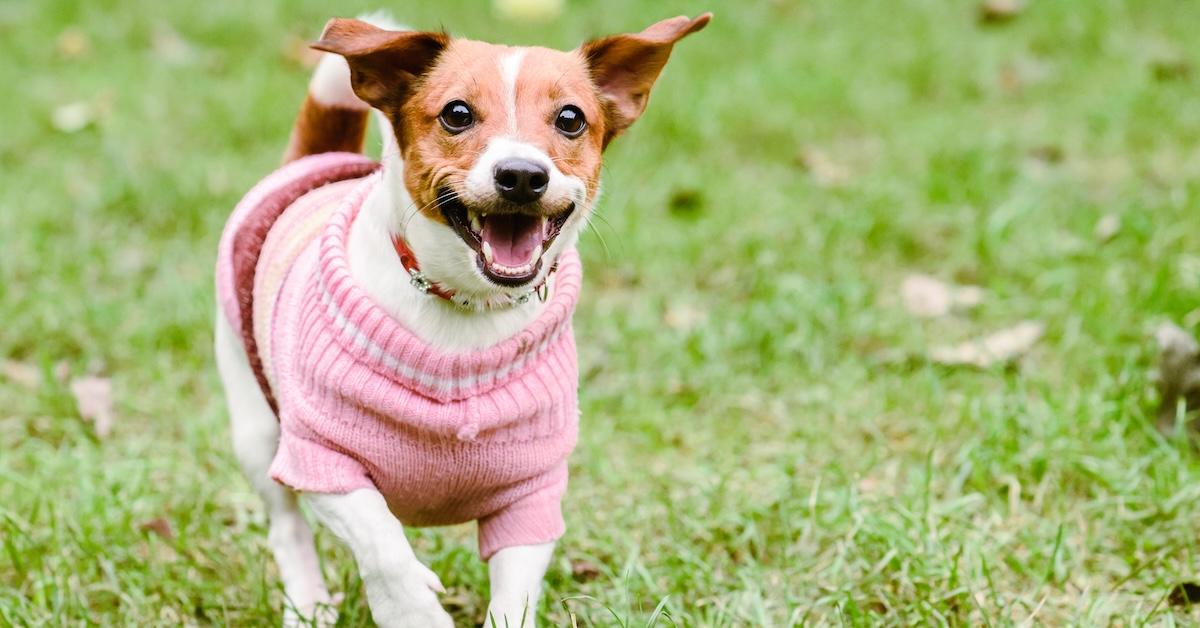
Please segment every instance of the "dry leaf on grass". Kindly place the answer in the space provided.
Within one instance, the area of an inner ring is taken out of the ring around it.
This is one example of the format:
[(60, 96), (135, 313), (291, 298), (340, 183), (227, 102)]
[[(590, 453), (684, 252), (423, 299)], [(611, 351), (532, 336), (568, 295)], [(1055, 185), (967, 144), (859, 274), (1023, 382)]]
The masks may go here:
[(678, 304), (670, 307), (664, 312), (663, 317), (664, 322), (669, 328), (685, 331), (690, 331), (703, 323), (707, 318), (706, 312), (687, 304)]
[(944, 316), (955, 310), (967, 309), (977, 306), (982, 302), (984, 294), (981, 288), (974, 286), (957, 286), (948, 284), (928, 275), (914, 274), (908, 276), (901, 285), (901, 296), (905, 307), (912, 315), (929, 318)]
[(1160, 82), (1175, 81), (1180, 81), (1189, 79), (1193, 73), (1193, 66), (1185, 59), (1177, 58), (1171, 59), (1164, 59), (1156, 61), (1151, 64), (1152, 73), (1155, 79)]
[(1167, 598), (1168, 604), (1172, 606), (1186, 606), (1190, 607), (1200, 604), (1200, 584), (1190, 581), (1187, 581), (1176, 584), (1169, 592)]
[(1034, 321), (1025, 321), (1013, 327), (1001, 330), (981, 338), (951, 346), (934, 347), (929, 352), (929, 358), (936, 363), (951, 366), (971, 366), (984, 368), (1013, 361), (1028, 352), (1040, 338), (1044, 330), (1044, 324)]
[(167, 541), (172, 541), (175, 537), (172, 525), (169, 520), (163, 517), (156, 518), (138, 525), (141, 531), (147, 531), (155, 534)]
[(979, 6), (979, 20), (984, 23), (996, 24), (1006, 22), (1016, 18), (1025, 8), (1023, 0), (984, 0)]
[(51, 122), (56, 130), (66, 133), (73, 133), (83, 130), (97, 120), (97, 109), (90, 103), (81, 101), (69, 103), (57, 107), (52, 111)]
[(1097, 240), (1103, 243), (1110, 241), (1119, 233), (1121, 226), (1120, 216), (1116, 214), (1105, 214), (1097, 223), (1094, 229), (1094, 234)]
[(41, 372), (36, 366), (26, 363), (9, 360), (0, 360), (0, 375), (13, 382), (26, 388), (35, 389), (39, 387), (41, 382)]
[(59, 105), (52, 110), (50, 116), (50, 122), (54, 129), (64, 133), (76, 133), (107, 119), (113, 111), (115, 100), (115, 93), (108, 90), (103, 90), (88, 100), (75, 101)]
[(91, 48), (90, 40), (86, 32), (76, 26), (72, 26), (67, 28), (60, 33), (57, 39), (57, 46), (59, 51), (65, 58), (72, 59), (81, 57), (89, 53)]
[(97, 436), (101, 438), (107, 437), (111, 431), (113, 424), (113, 405), (111, 379), (92, 376), (83, 376), (70, 381), (70, 389), (76, 402), (78, 412), (84, 420), (92, 422)]
[(825, 152), (815, 147), (806, 147), (800, 153), (798, 157), (801, 166), (809, 173), (816, 184), (822, 187), (834, 187), (845, 183), (850, 179), (851, 175), (848, 169), (832, 160)]
[(1060, 146), (1053, 144), (1045, 144), (1031, 148), (1028, 152), (1029, 157), (1046, 164), (1058, 164), (1063, 162), (1066, 157), (1064, 149)]
[(169, 66), (181, 66), (191, 64), (197, 59), (198, 55), (193, 45), (189, 42), (170, 25), (164, 22), (159, 22), (155, 27), (152, 36), (152, 45), (154, 56), (156, 60)]
[(1171, 323), (1164, 323), (1154, 332), (1159, 349), (1159, 378), (1160, 405), (1158, 411), (1158, 422), (1161, 429), (1168, 430), (1174, 427), (1178, 406), (1181, 400), (1187, 410), (1195, 410), (1200, 408), (1200, 344), (1191, 334)]
[(585, 559), (575, 559), (571, 561), (571, 571), (573, 579), (580, 582), (586, 582), (597, 579), (602, 573), (600, 567), (593, 563)]

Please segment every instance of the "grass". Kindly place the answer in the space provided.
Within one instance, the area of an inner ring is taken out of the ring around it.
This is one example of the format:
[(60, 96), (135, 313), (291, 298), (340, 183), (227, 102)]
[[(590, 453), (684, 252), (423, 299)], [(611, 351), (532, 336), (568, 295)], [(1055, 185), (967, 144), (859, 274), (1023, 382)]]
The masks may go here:
[[(571, 0), (565, 16), (543, 28), (498, 21), (478, 2), (408, 3), (394, 9), (408, 23), (489, 39), (569, 47), (588, 36), (639, 28), (663, 16), (716, 9), (713, 26), (679, 46), (645, 117), (609, 154), (601, 223), (581, 244), (588, 275), (577, 322), (582, 374), (583, 431), (565, 509), (569, 530), (551, 567), (541, 615), (548, 625), (657, 625), (1193, 623), (1199, 615), (1166, 599), (1173, 585), (1198, 577), (1199, 460), (1188, 438), (1155, 431), (1152, 328), (1162, 319), (1200, 327), (1200, 100), (1200, 49), (1193, 44), (1200, 7), (1178, 0), (1035, 2), (1009, 24), (981, 26), (973, 2), (811, 0), (714, 3)], [(45, 381), (35, 390), (0, 377), (0, 625), (258, 625), (278, 622), (282, 595), (266, 546), (263, 511), (234, 466), (211, 350), (212, 262), (220, 226), (239, 195), (277, 163), (308, 72), (286, 52), (293, 38), (311, 37), (333, 10), (348, 15), (376, 4), (266, 1), (188, 3), (45, 0), (0, 4), (0, 83), (10, 87), (0, 111), (0, 357), (37, 365)], [(460, 624), (480, 621), (487, 581), (466, 527), (413, 532), (415, 547), (450, 589), (444, 600)], [(1044, 340), (1015, 367), (972, 370), (890, 358), (1027, 320), (1045, 322)], [(932, 321), (915, 319), (896, 304), (897, 286), (910, 271), (981, 285), (989, 298), (971, 313)], [(59, 364), (114, 379), (117, 421), (110, 437), (96, 438), (53, 373)], [(369, 622), (353, 563), (331, 536), (320, 536), (330, 586), (345, 593), (343, 625)], [(90, 103), (96, 122), (73, 134), (54, 129), (52, 111), (71, 101)], [(1098, 242), (1093, 227), (1108, 214), (1121, 222), (1112, 241)], [(171, 535), (146, 529), (161, 518)]]

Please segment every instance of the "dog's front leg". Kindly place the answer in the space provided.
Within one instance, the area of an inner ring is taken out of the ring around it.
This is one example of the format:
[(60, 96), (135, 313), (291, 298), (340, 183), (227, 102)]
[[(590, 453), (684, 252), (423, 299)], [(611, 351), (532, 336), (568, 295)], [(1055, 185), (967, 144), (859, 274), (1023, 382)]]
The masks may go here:
[(484, 628), (528, 628), (536, 625), (536, 613), (543, 579), (553, 553), (555, 542), (545, 544), (507, 547), (496, 552), (488, 561), (491, 590), (491, 598), (484, 624)]
[(329, 529), (349, 547), (357, 562), (373, 618), (382, 628), (405, 627), (452, 627), (454, 623), (438, 602), (435, 592), (445, 592), (439, 579), (432, 571), (419, 562), (405, 536), (401, 524), (390, 512), (382, 495), (375, 490), (360, 489), (344, 495), (326, 494), (306, 494), (305, 498), (319, 521)]

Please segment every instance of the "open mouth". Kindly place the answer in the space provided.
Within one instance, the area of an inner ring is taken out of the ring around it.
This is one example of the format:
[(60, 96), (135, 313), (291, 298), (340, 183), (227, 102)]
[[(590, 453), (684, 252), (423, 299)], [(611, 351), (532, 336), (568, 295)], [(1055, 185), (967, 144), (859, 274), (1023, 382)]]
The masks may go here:
[(478, 269), (491, 281), (501, 286), (516, 287), (527, 284), (537, 276), (542, 267), (542, 258), (576, 208), (573, 202), (565, 210), (549, 216), (520, 213), (490, 213), (469, 209), (449, 189), (439, 191), (438, 204), (446, 219), (460, 237), (476, 252)]

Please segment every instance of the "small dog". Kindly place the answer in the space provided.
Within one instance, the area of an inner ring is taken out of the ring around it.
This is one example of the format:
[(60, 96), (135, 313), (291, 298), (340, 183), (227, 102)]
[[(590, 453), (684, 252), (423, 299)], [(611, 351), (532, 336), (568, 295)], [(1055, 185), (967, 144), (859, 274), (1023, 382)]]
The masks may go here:
[[(237, 206), (223, 233), (217, 265), (216, 357), (227, 395), (236, 457), (269, 510), (269, 540), (288, 599), (284, 623), (331, 623), (337, 616), (321, 574), (310, 528), (299, 510), (297, 495), (302, 495), (319, 521), (346, 543), (357, 560), (374, 620), (381, 626), (451, 626), (451, 619), (438, 603), (439, 578), (417, 560), (401, 528), (478, 521), (479, 551), (488, 563), (492, 589), (486, 625), (532, 626), (543, 577), (564, 524), (559, 510), (578, 427), (576, 355), (570, 321), (582, 277), (575, 242), (599, 194), (602, 151), (641, 115), (675, 42), (705, 27), (712, 15), (666, 19), (641, 32), (593, 40), (572, 51), (502, 46), (352, 19), (333, 19), (313, 47), (326, 52), (317, 66), (285, 153), (285, 166), (259, 183)], [(374, 109), (385, 133), (381, 165), (360, 155), (370, 110)]]

